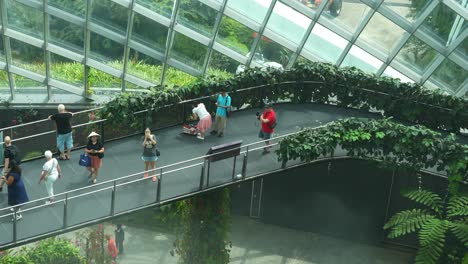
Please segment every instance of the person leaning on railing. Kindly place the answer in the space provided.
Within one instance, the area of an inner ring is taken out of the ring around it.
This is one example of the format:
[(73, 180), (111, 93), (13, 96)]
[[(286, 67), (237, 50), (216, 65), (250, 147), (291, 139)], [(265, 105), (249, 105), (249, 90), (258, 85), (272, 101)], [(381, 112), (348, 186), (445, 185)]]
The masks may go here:
[[(66, 160), (70, 159), (70, 153), (73, 146), (72, 127), (69, 119), (73, 117), (73, 113), (65, 111), (65, 106), (62, 104), (58, 104), (58, 113), (49, 116), (48, 119), (55, 121), (57, 129), (57, 147), (60, 152), (60, 156), (59, 160)], [(64, 145), (66, 144), (67, 152), (65, 153)]]

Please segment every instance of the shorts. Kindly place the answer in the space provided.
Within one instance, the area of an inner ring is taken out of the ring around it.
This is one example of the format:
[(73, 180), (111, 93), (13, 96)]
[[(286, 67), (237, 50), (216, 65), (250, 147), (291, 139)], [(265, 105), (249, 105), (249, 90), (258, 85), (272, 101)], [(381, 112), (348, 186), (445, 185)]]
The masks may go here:
[(66, 134), (58, 134), (57, 137), (57, 147), (61, 153), (63, 153), (65, 148), (64, 145), (66, 145), (67, 150), (71, 150), (73, 146), (73, 143), (72, 132), (70, 132)]
[(267, 133), (262, 130), (260, 130), (259, 134), (259, 138), (261, 138), (265, 140), (270, 139), (272, 135), (272, 133)]
[(145, 157), (147, 156), (141, 156), (141, 159), (146, 162), (154, 162), (158, 160), (158, 156), (151, 156)]

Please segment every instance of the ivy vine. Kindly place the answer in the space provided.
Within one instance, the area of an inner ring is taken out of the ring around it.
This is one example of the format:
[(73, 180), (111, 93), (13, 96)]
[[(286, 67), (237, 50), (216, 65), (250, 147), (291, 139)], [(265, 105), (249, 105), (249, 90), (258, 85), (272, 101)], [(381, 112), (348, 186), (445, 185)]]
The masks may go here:
[(359, 158), (377, 160), (382, 161), (384, 165), (393, 166), (402, 166), (417, 171), (434, 167), (439, 171), (447, 171), (449, 186), (451, 193), (456, 194), (461, 182), (468, 180), (468, 145), (463, 145), (456, 142), (455, 135), (451, 134), (444, 138), (440, 133), (419, 125), (407, 126), (397, 123), (389, 119), (372, 120), (351, 118), (332, 122), (320, 128), (306, 128), (297, 134), (289, 136), (280, 141), (277, 153), (279, 162), (297, 159), (308, 162), (316, 159), (322, 155), (332, 155), (338, 146), (347, 151), (347, 155)]
[(244, 104), (259, 106), (263, 98), (267, 97), (273, 101), (288, 99), (294, 103), (301, 102), (312, 102), (330, 104), (367, 111), (371, 109), (383, 110), (383, 115), (387, 117), (393, 117), (404, 122), (421, 124), (433, 129), (439, 129), (457, 133), (461, 128), (468, 129), (468, 101), (462, 98), (443, 94), (438, 90), (432, 91), (415, 84), (407, 83), (401, 83), (399, 79), (384, 77), (377, 77), (353, 67), (339, 68), (330, 64), (324, 63), (307, 62), (297, 64), (292, 70), (283, 72), (272, 69), (262, 70), (257, 68), (249, 69), (234, 77), (225, 80), (214, 77), (199, 80), (188, 87), (177, 87), (157, 86), (153, 87), (146, 93), (122, 93), (106, 104), (100, 112), (102, 118), (106, 118), (114, 125), (122, 124), (130, 120), (136, 120), (135, 111), (147, 109), (155, 109), (162, 112), (165, 106), (186, 100), (216, 94), (222, 86), (229, 92), (233, 93), (242, 89), (257, 86), (264, 86), (260, 89), (243, 90), (232, 95), (232, 105), (238, 107)]

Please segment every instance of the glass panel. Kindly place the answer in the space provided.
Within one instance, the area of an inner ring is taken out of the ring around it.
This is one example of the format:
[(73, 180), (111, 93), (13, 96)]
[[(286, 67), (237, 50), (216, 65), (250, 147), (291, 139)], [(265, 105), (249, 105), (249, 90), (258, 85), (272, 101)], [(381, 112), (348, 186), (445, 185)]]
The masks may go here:
[(91, 19), (94, 22), (110, 29), (121, 34), (125, 35), (126, 31), (128, 16), (128, 10), (120, 5), (109, 0), (93, 0)]
[(411, 69), (420, 74), (422, 74), (430, 64), (433, 60), (437, 53), (437, 52), (428, 45), (416, 37), (412, 36), (408, 40), (401, 50), (394, 59), (403, 64), (407, 67)]
[(448, 86), (448, 88), (455, 92), (459, 89), (460, 85), (465, 81), (467, 76), (468, 76), (468, 72), (458, 65), (449, 59), (445, 59), (441, 64), (434, 72), (431, 78), (433, 78), (438, 81)]
[(279, 69), (283, 69), (286, 67), (293, 52), (268, 38), (264, 36), (262, 37), (252, 61), (252, 66), (263, 67), (271, 67)]
[(3, 42), (3, 35), (0, 35), (0, 59), (1, 61), (5, 61), (4, 47)]
[(84, 17), (86, 10), (86, 0), (75, 0), (71, 1), (57, 0), (48, 0), (48, 5), (56, 7), (70, 13), (81, 17)]
[(394, 46), (400, 39), (404, 35), (405, 31), (401, 28), (383, 16), (378, 13), (375, 13), (360, 35), (359, 39), (365, 41), (370, 44), (374, 47), (383, 51), (387, 54), (391, 51)]
[(230, 8), (236, 11), (240, 14), (246, 18), (254, 21), (260, 24), (262, 23), (265, 16), (271, 3), (271, 0), (228, 0), (227, 4), (227, 8)]
[(84, 32), (83, 28), (74, 24), (68, 22), (59, 18), (49, 15), (49, 25), (50, 29), (49, 38), (50, 43), (54, 44), (81, 54), (85, 53), (84, 52)]
[(209, 37), (212, 35), (215, 21), (217, 15), (217, 11), (206, 5), (196, 0), (191, 0), (189, 1), (182, 1), (179, 8), (179, 12), (177, 18), (178, 23), (190, 28), (197, 32)]
[[(459, 54), (459, 55), (464, 57), (466, 61), (467, 59), (468, 61), (468, 40), (466, 37), (465, 39), (455, 51), (455, 53)], [(466, 21), (465, 23), (467, 23)]]
[(122, 61), (123, 55), (124, 46), (111, 40), (104, 37), (95, 33), (91, 32), (91, 40), (90, 53), (90, 57), (94, 59), (107, 64), (113, 67), (121, 70), (123, 67)]
[(432, 12), (426, 19), (419, 29), (433, 36), (437, 40), (444, 45), (449, 45), (462, 31), (462, 27), (464, 20), (451, 9), (444, 4), (440, 3)]
[(321, 25), (317, 23), (314, 27), (307, 41), (304, 46), (304, 49), (310, 51), (315, 55), (329, 62), (334, 63), (336, 62), (347, 45), (348, 41), (326, 28)]
[(130, 51), (128, 64), (127, 73), (133, 75), (142, 79), (156, 84), (160, 83), (162, 66), (161, 62), (153, 58), (135, 50), (131, 49)]
[(221, 53), (214, 50), (212, 51), (209, 67), (208, 70), (208, 75), (210, 75), (218, 77), (225, 79), (232, 77), (235, 74), (236, 70), (240, 63), (229, 57)]
[(137, 13), (135, 13), (135, 21), (133, 26), (133, 30), (131, 38), (134, 40), (146, 45), (147, 46), (157, 50), (164, 54), (165, 49), (166, 41), (168, 30), (168, 28), (148, 18)]
[(385, 0), (383, 4), (385, 6), (389, 8), (397, 14), (407, 19), (407, 20), (411, 22), (415, 21), (433, 0), (416, 1), (414, 0)]
[(50, 70), (51, 78), (65, 82), (71, 84), (78, 86), (84, 86), (83, 82), (84, 78), (84, 65), (56, 54), (51, 53), (51, 66)]
[(294, 43), (299, 44), (303, 36), (311, 21), (312, 20), (289, 7), (284, 4), (278, 1), (275, 6), (272, 14), (268, 21), (267, 28), (275, 32)]
[[(324, 20), (328, 20), (328, 23), (333, 23), (337, 25), (337, 26), (346, 30), (350, 33), (354, 33), (357, 27), (369, 11), (371, 9), (367, 5), (359, 1), (335, 1), (336, 3), (325, 8), (324, 12), (322, 14), (319, 19), (319, 22), (323, 24)], [(342, 3), (340, 8), (339, 2)]]
[(346, 56), (343, 62), (340, 66), (344, 67), (349, 66), (353, 66), (358, 68), (366, 72), (371, 73), (376, 73), (383, 63), (379, 60), (355, 45), (353, 45), (349, 52)]
[(174, 44), (170, 53), (170, 57), (171, 57), (179, 61), (197, 69), (202, 69), (204, 61), (206, 55), (207, 47), (200, 43), (177, 32), (176, 32), (174, 36)]
[(186, 86), (196, 81), (197, 78), (191, 75), (173, 67), (169, 66), (168, 65), (165, 75), (165, 84), (181, 86)]
[(225, 46), (238, 52), (239, 53), (244, 55), (248, 53), (252, 44), (254, 40), (253, 33), (254, 33), (251, 29), (247, 27), (235, 20), (227, 16), (223, 16), (217, 36), (217, 41)]
[(0, 93), (4, 94), (9, 94), (10, 90), (9, 85), (8, 75), (7, 72), (0, 70), (0, 88), (1, 92)]
[(88, 77), (90, 88), (90, 89), (93, 93), (94, 88), (102, 89), (103, 88), (121, 88), (121, 79), (96, 69), (90, 67), (88, 73)]
[(10, 39), (12, 56), (12, 64), (19, 67), (35, 72), (40, 74), (45, 75), (44, 50), (15, 39)]
[(28, 92), (36, 93), (40, 92), (39, 93), (43, 94), (47, 92), (46, 85), (44, 85), (44, 84), (16, 74), (13, 74), (13, 75), (15, 82), (15, 91), (21, 93), (30, 93)]
[(172, 9), (174, 4), (174, 0), (136, 0), (136, 3), (141, 5), (149, 9), (165, 16), (170, 19), (172, 13)]
[(409, 78), (393, 68), (389, 66), (385, 70), (382, 75), (385, 76), (386, 76), (399, 79), (402, 81), (400, 82), (405, 82), (414, 83), (414, 81)]
[(43, 33), (44, 29), (43, 24), (43, 14), (38, 10), (28, 6), (22, 4), (16, 1), (11, 0), (7, 0), (8, 26), (12, 29), (19, 31), (38, 38), (43, 39)]

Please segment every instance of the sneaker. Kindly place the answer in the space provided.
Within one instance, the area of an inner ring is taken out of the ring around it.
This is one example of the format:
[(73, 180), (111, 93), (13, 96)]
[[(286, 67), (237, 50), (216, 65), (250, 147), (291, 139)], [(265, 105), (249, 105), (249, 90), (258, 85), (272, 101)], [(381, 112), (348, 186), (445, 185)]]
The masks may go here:
[(218, 134), (218, 137), (223, 137), (223, 133), (222, 132)]
[(156, 176), (152, 176), (152, 181), (155, 182), (157, 181), (157, 177)]
[[(22, 215), (20, 214), (16, 214), (16, 221), (20, 221), (18, 220), (22, 219)], [(15, 221), (15, 216), (13, 216), (12, 221)]]
[(209, 133), (212, 135), (218, 134), (217, 133), (217, 131), (215, 130), (213, 130)]
[(52, 201), (48, 200), (46, 200), (45, 203), (47, 205), (52, 203)]
[(144, 178), (148, 178), (149, 174), (148, 176), (148, 173), (145, 173), (144, 176)]
[(197, 138), (201, 140), (204, 140), (204, 137), (200, 136), (202, 135), (197, 135)]
[(261, 153), (264, 155), (269, 153), (271, 152), (267, 149), (263, 149), (265, 150)]

